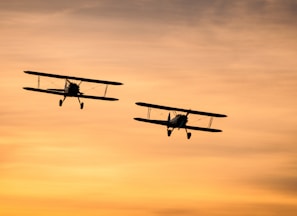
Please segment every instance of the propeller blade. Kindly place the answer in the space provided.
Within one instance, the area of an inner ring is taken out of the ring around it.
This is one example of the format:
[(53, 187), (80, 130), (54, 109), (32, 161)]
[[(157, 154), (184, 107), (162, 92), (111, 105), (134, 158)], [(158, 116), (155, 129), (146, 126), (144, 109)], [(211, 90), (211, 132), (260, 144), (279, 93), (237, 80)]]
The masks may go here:
[(167, 122), (167, 127), (169, 127), (171, 116), (170, 117), (170, 113), (169, 111)]
[[(186, 117), (191, 113), (189, 112), (187, 112)], [(190, 109), (189, 111), (191, 111)]]
[(70, 85), (70, 81), (67, 79), (65, 79), (65, 82), (64, 89), (66, 89), (67, 85), (68, 82)]

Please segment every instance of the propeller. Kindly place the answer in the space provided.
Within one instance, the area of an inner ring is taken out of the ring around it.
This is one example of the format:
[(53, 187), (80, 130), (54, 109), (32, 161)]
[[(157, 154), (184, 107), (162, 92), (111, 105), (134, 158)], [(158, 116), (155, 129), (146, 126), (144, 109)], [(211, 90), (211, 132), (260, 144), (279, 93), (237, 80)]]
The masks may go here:
[(83, 81), (82, 80), (77, 84), (78, 86), (78, 90), (80, 95), (83, 95), (84, 93), (80, 91), (80, 85), (81, 85)]
[(189, 110), (186, 115), (187, 118), (188, 116), (189, 115), (191, 110)]
[(170, 120), (171, 118), (170, 113), (169, 111), (167, 122), (167, 128), (169, 128)]
[(65, 79), (65, 83), (64, 87), (65, 93), (66, 91), (67, 86), (68, 82), (70, 84), (72, 83), (67, 79)]
[(179, 120), (178, 123), (179, 121), (178, 129), (179, 129), (184, 126), (185, 126), (188, 120), (188, 115), (191, 113), (187, 112), (186, 115), (181, 115)]

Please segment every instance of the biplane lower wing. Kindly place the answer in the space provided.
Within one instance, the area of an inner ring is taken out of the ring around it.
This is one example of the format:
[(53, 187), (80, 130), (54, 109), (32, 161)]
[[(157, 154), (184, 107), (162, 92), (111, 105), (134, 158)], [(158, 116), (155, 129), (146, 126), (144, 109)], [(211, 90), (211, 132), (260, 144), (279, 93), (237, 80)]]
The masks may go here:
[(182, 128), (193, 130), (196, 130), (210, 132), (222, 132), (222, 130), (218, 129), (208, 128), (193, 126), (189, 126), (185, 125), (187, 126), (181, 127)]
[(115, 101), (120, 99), (108, 97), (97, 96), (85, 95), (83, 94), (78, 97), (82, 98), (95, 99), (100, 100)]
[(140, 118), (134, 118), (135, 120), (144, 122), (149, 123), (157, 124), (162, 125), (168, 126), (168, 121), (160, 120), (155, 120)]
[[(173, 126), (170, 122), (162, 120), (155, 120), (140, 118), (134, 118), (135, 120), (144, 122), (149, 123), (161, 125), (169, 127), (173, 127), (174, 125)], [(192, 126), (189, 126), (185, 125), (187, 126), (182, 126), (179, 128), (183, 128), (192, 130), (196, 130), (210, 132), (222, 132), (222, 130), (218, 129), (208, 128)]]
[(62, 89), (43, 89), (28, 87), (24, 87), (23, 89), (31, 91), (41, 92), (46, 93), (52, 94), (65, 96), (72, 97), (86, 98), (91, 99), (104, 100), (111, 101), (115, 101), (119, 99), (115, 98), (107, 97), (98, 96), (86, 95), (82, 94), (73, 96), (71, 95), (66, 94)]
[(136, 104), (140, 106), (144, 106), (149, 108), (164, 109), (162, 110), (174, 111), (185, 112), (185, 113), (201, 115), (213, 117), (227, 117), (227, 115), (223, 114), (212, 113), (208, 112), (198, 111), (187, 109), (178, 108), (166, 106), (159, 105), (147, 103), (141, 102), (137, 102)]
[(26, 90), (33, 91), (47, 93), (51, 94), (62, 95), (64, 96), (65, 94), (64, 92), (55, 90), (49, 90), (36, 88), (28, 87), (24, 87), (22, 88)]

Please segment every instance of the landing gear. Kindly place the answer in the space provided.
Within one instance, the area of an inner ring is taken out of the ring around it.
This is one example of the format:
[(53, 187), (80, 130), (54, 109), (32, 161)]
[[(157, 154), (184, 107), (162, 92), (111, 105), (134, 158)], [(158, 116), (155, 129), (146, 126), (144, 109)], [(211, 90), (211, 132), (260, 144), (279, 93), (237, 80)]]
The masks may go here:
[(60, 100), (59, 101), (59, 106), (62, 106), (64, 101), (65, 101), (66, 97), (64, 97), (62, 101), (62, 99)]
[[(78, 100), (80, 105), (80, 109), (83, 109), (84, 107), (84, 103), (80, 101), (79, 97)], [(59, 106), (62, 106), (64, 101), (65, 101), (66, 97), (64, 97), (62, 101), (62, 99), (60, 100), (59, 101)]]
[(186, 128), (185, 128), (187, 136), (187, 139), (190, 139), (191, 137), (191, 132), (188, 132)]
[(172, 135), (172, 130), (168, 129), (167, 132), (168, 137), (170, 137), (171, 133)]
[(80, 104), (80, 109), (83, 109), (84, 105), (84, 103), (80, 101), (80, 99), (81, 98), (77, 97)]
[(187, 139), (190, 139), (191, 137), (191, 133), (189, 131), (187, 134)]

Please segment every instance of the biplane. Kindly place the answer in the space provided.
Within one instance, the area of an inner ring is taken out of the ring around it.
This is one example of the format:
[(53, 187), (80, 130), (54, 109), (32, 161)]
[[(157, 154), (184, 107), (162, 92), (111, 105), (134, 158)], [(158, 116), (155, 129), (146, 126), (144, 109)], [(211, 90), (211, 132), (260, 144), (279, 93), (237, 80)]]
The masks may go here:
[[(214, 117), (219, 118), (223, 117), (227, 117), (227, 115), (207, 112), (197, 111), (188, 109), (184, 109), (172, 107), (153, 104), (141, 102), (136, 102), (136, 105), (143, 106), (148, 108), (147, 118), (134, 118), (135, 120), (143, 122), (155, 124), (162, 125), (167, 127), (167, 135), (170, 136), (176, 127), (177, 129), (184, 128), (185, 130), (187, 135), (187, 139), (191, 139), (191, 132), (188, 132), (188, 128), (190, 130), (196, 130), (210, 132), (222, 132), (222, 130), (218, 129), (211, 128), (212, 123)], [(187, 125), (188, 119), (188, 115), (191, 114), (206, 116), (210, 117), (210, 119), (208, 127), (203, 127), (191, 126)], [(174, 118), (171, 119), (171, 117), (170, 112), (169, 112), (167, 120), (156, 120), (150, 119), (151, 108), (162, 109), (164, 110), (177, 112), (181, 112), (184, 114), (176, 114)]]
[[(30, 71), (24, 71), (24, 73), (25, 73), (38, 76), (38, 84), (37, 88), (31, 87), (23, 87), (23, 89), (31, 91), (41, 92), (51, 94), (60, 95), (64, 98), (59, 100), (59, 106), (62, 106), (64, 101), (68, 97), (75, 97), (77, 98), (80, 105), (80, 108), (83, 109), (85, 103), (81, 102), (80, 98), (84, 98), (101, 100), (114, 101), (118, 100), (117, 98), (107, 97), (106, 96), (107, 90), (109, 85), (121, 85), (123, 84), (119, 82), (100, 80), (85, 78), (70, 76), (60, 75), (40, 72)], [(93, 83), (104, 84), (106, 85), (104, 93), (104, 95), (102, 96), (87, 95), (80, 91), (80, 84), (83, 82), (88, 82)], [(65, 84), (63, 89), (58, 89), (52, 88), (44, 89), (40, 88), (40, 78), (41, 76), (61, 79), (65, 79)], [(80, 81), (78, 84), (72, 81), (73, 80)]]

